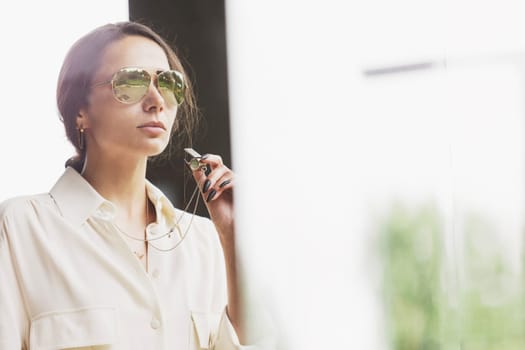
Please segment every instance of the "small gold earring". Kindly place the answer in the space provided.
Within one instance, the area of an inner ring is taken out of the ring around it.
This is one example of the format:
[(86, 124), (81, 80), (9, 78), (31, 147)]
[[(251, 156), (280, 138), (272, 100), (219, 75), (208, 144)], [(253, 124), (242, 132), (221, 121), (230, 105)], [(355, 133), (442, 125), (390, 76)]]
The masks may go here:
[(84, 135), (84, 127), (83, 129), (82, 127), (78, 129), (78, 141), (79, 147), (82, 151), (84, 148), (84, 142), (85, 144)]

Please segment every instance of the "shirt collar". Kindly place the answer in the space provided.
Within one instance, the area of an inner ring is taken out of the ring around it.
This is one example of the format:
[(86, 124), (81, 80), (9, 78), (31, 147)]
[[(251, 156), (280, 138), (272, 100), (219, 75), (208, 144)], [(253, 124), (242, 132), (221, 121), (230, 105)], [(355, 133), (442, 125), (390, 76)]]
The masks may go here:
[(51, 196), (53, 197), (60, 211), (64, 218), (76, 226), (83, 224), (95, 211), (108, 201), (103, 198), (77, 171), (68, 166), (65, 171), (50, 191)]
[(162, 191), (146, 179), (146, 185), (147, 193), (148, 197), (155, 207), (157, 220), (157, 223), (164, 224), (168, 226), (173, 226), (176, 222), (176, 210), (173, 206), (170, 200), (166, 197)]
[[(63, 217), (74, 225), (79, 226), (83, 224), (90, 216), (95, 215), (104, 219), (111, 219), (114, 217), (116, 210), (114, 205), (99, 194), (77, 171), (70, 167), (68, 167), (49, 192), (54, 199)], [(155, 186), (146, 179), (146, 186), (148, 197), (154, 205), (156, 210), (157, 222), (170, 226), (176, 224), (176, 210), (166, 196)]]

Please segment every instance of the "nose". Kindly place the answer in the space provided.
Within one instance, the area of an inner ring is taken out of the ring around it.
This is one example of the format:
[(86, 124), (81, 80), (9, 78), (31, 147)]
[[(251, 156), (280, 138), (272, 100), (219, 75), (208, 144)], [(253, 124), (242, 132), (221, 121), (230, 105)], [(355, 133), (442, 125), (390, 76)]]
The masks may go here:
[(144, 110), (148, 112), (160, 112), (164, 109), (165, 103), (164, 99), (157, 88), (153, 81), (152, 81), (142, 101)]

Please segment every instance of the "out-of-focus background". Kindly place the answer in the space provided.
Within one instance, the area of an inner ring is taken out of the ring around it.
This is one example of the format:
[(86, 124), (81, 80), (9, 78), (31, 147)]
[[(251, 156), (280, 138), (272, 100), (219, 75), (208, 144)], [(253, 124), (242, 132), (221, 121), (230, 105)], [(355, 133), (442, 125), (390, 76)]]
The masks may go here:
[[(55, 0), (44, 2), (30, 1), (0, 5), (0, 23), (3, 113), (0, 134), (1, 169), (0, 200), (17, 195), (47, 191), (62, 172), (64, 161), (72, 154), (56, 112), (54, 92), (61, 61), (74, 40), (99, 24), (131, 18), (151, 25), (174, 42), (183, 58), (191, 65), (208, 128), (194, 146), (201, 151), (222, 154), (237, 173), (236, 195), (239, 244), (252, 339), (271, 330), (277, 349), (521, 349), (525, 347), (523, 266), (524, 188), (525, 23), (521, 18), (521, 1), (414, 1), (275, 1), (148, 1), (142, 0), (78, 3)], [(152, 167), (149, 176), (178, 204), (182, 203), (180, 159)]]

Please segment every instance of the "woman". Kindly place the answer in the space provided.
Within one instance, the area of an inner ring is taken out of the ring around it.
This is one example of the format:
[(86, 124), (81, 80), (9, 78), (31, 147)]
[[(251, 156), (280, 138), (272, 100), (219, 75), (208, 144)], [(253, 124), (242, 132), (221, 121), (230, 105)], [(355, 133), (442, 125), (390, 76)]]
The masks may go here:
[(0, 349), (66, 349), (70, 348), (111, 349), (241, 349), (240, 304), (237, 286), (232, 188), (233, 174), (216, 155), (203, 156), (193, 174), (202, 194), (213, 222), (175, 209), (161, 191), (146, 180), (147, 158), (161, 153), (168, 145), (172, 136), (180, 141), (194, 126), (195, 107), (191, 89), (179, 59), (164, 41), (147, 26), (126, 22), (102, 26), (89, 33), (75, 43), (66, 57), (58, 80), (57, 101), (68, 138), (79, 152), (49, 193), (8, 200), (0, 205)]

